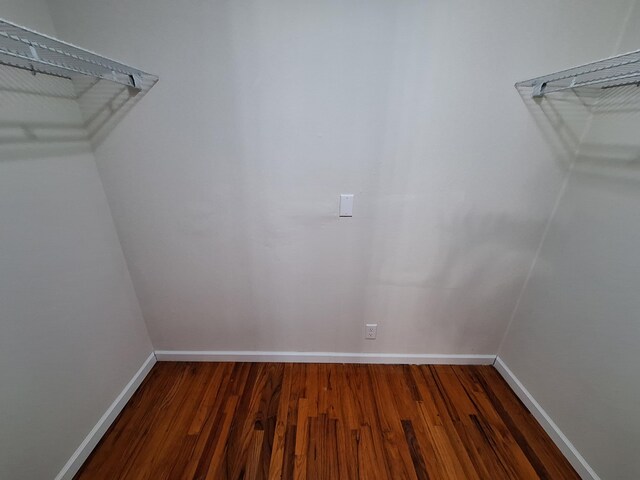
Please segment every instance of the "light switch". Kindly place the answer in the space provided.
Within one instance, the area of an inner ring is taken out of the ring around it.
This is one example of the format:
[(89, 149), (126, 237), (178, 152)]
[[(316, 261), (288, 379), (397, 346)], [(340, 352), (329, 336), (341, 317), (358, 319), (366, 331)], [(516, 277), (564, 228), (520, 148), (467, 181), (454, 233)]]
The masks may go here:
[(340, 194), (340, 198), (339, 217), (353, 217), (353, 210), (354, 194)]

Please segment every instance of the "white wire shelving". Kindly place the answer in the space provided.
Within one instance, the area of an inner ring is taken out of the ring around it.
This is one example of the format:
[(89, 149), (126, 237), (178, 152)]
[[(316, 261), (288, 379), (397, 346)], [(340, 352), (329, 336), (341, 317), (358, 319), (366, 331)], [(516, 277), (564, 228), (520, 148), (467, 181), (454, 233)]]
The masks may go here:
[(138, 91), (149, 88), (157, 81), (157, 77), (140, 70), (48, 36), (20, 26), (0, 18), (0, 64), (30, 71), (35, 74), (43, 74), (72, 79), (78, 76), (85, 76), (107, 80), (124, 85)]
[(606, 90), (619, 87), (632, 86), (640, 86), (640, 50), (616, 56), (575, 67), (551, 74), (516, 83), (516, 88), (528, 87), (532, 89), (532, 95), (535, 99), (552, 93), (589, 87)]

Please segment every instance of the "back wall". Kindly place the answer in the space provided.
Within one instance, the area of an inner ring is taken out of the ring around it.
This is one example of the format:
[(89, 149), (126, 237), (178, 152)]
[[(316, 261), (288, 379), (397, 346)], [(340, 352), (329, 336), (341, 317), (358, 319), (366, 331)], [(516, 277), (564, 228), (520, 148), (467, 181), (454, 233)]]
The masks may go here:
[[(630, 3), (626, 1), (605, 3), (597, 0), (486, 1), (404, 0), (341, 1), (247, 0), (238, 1), (102, 0), (49, 0), (59, 36), (160, 75), (160, 81), (97, 148), (98, 166), (140, 303), (156, 350), (249, 350), (472, 354), (495, 354), (564, 177), (563, 151), (549, 147), (513, 86), (515, 81), (608, 55)], [(338, 219), (338, 194), (355, 193), (354, 218)], [(364, 323), (379, 323), (377, 341), (364, 340)]]

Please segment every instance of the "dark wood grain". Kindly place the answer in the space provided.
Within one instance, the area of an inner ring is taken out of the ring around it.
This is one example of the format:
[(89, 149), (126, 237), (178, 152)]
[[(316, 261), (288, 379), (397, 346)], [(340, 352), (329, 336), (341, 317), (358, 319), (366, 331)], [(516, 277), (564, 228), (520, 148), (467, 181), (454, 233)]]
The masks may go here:
[(564, 479), (580, 479), (572, 467), (492, 366), (436, 366), (248, 363), (184, 363), (158, 362), (76, 476), (77, 480), (158, 479), (175, 480), (264, 479)]
[(405, 434), (405, 438), (410, 450), (413, 463), (415, 469), (416, 475), (419, 480), (428, 480), (429, 478), (428, 472), (425, 463), (424, 459), (420, 450), (420, 447), (411, 421), (407, 420), (402, 420), (402, 424)]

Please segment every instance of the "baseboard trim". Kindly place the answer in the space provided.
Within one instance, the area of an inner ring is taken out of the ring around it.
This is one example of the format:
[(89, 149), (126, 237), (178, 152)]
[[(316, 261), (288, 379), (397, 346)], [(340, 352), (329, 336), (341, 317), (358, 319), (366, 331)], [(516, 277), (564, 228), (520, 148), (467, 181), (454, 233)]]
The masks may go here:
[(583, 479), (600, 480), (600, 478), (556, 424), (520, 381), (508, 367), (502, 359), (498, 356), (496, 359), (494, 366), (506, 381), (519, 398), (527, 407), (568, 460)]
[(78, 471), (84, 462), (121, 411), (145, 378), (157, 360), (155, 354), (151, 353), (144, 363), (103, 415), (65, 465), (55, 478), (55, 480), (71, 480)]
[(286, 362), (309, 363), (365, 363), (388, 364), (450, 364), (473, 365), (491, 365), (495, 360), (495, 355), (469, 355), (409, 354), (377, 353), (322, 352), (232, 351), (180, 351), (158, 350), (155, 353), (158, 361), (198, 361), (221, 362)]

